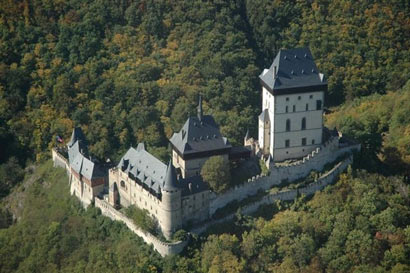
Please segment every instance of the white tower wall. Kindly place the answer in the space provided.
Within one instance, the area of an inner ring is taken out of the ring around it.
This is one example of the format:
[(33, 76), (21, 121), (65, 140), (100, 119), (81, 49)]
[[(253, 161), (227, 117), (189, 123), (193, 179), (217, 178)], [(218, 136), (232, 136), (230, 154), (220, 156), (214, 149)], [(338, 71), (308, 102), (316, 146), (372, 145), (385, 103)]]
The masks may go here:
[[(323, 120), (323, 114), (324, 92), (322, 91), (277, 95), (273, 95), (263, 86), (262, 105), (262, 111), (268, 109), (269, 116), (270, 120), (269, 133), (266, 135), (266, 125), (263, 121), (259, 120), (259, 140), (260, 146), (265, 155), (268, 153), (267, 147), (269, 147), (269, 154), (273, 157), (274, 161), (282, 161), (288, 159), (302, 157), (316, 148), (322, 143)], [(286, 128), (288, 119), (290, 123), (290, 128)], [(302, 120), (305, 119), (305, 124), (302, 129)], [(317, 101), (321, 101), (319, 109)]]

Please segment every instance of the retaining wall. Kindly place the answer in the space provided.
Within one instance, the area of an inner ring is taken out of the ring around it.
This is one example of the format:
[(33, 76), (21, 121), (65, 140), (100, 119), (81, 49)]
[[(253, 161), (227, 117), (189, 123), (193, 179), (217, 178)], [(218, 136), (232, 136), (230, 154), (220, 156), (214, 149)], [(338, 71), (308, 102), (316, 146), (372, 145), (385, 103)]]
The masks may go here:
[[(278, 200), (290, 201), (293, 200), (300, 194), (310, 195), (322, 189), (333, 182), (339, 174), (345, 170), (353, 161), (353, 155), (350, 155), (348, 158), (337, 164), (328, 172), (319, 178), (317, 181), (310, 184), (305, 187), (293, 190), (281, 191), (282, 192), (272, 193), (265, 196), (260, 200), (248, 205), (241, 207), (242, 214), (250, 214), (258, 210), (261, 205), (267, 205), (272, 204)], [(232, 213), (221, 219), (215, 220), (205, 224), (199, 227), (192, 229), (191, 232), (199, 234), (205, 231), (209, 226), (227, 221), (233, 219), (236, 213)]]
[(187, 244), (187, 241), (181, 241), (173, 243), (169, 243), (163, 242), (156, 237), (150, 233), (143, 230), (139, 228), (128, 218), (120, 212), (113, 208), (110, 204), (103, 200), (95, 198), (95, 206), (101, 209), (102, 214), (114, 220), (120, 221), (126, 224), (128, 228), (141, 238), (148, 244), (152, 244), (154, 249), (163, 257), (172, 254), (177, 254), (181, 252)]
[(282, 184), (289, 184), (297, 180), (308, 176), (312, 170), (321, 171), (327, 163), (335, 161), (340, 156), (347, 153), (352, 153), (353, 150), (360, 150), (360, 144), (343, 147), (339, 147), (339, 139), (334, 137), (321, 147), (312, 152), (301, 160), (285, 166), (281, 166), (273, 164), (269, 166), (270, 175), (266, 176), (260, 175), (254, 177), (243, 184), (235, 187), (221, 194), (210, 193), (210, 217), (214, 214), (217, 209), (222, 208), (231, 202), (235, 200), (239, 201), (256, 194), (257, 192), (261, 190), (265, 191), (273, 187)]

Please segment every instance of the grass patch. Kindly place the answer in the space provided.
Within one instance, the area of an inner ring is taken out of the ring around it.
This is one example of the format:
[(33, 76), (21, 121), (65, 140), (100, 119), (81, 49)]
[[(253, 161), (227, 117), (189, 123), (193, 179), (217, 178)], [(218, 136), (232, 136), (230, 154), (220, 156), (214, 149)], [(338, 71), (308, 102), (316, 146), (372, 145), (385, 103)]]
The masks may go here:
[[(25, 199), (21, 200), (22, 216), (18, 222), (8, 227), (0, 230), (0, 267), (2, 272), (147, 272), (146, 268), (162, 268), (162, 261), (159, 255), (140, 238), (130, 231), (125, 224), (115, 221), (101, 215), (100, 210), (94, 207), (84, 210), (79, 201), (74, 197), (70, 197), (68, 179), (64, 169), (60, 168), (53, 168), (51, 160), (39, 165), (32, 175), (28, 175), (25, 179), (33, 179), (33, 183), (24, 188)], [(20, 191), (24, 189), (15, 189)]]

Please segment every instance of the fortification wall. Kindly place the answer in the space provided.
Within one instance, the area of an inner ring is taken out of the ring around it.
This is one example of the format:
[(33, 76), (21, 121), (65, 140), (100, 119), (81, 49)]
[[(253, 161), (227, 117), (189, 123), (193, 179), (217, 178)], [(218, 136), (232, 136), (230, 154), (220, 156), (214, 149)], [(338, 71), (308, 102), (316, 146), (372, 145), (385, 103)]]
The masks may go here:
[(153, 235), (137, 227), (131, 220), (121, 213), (115, 209), (105, 201), (97, 198), (95, 198), (95, 206), (101, 209), (102, 214), (112, 219), (113, 220), (120, 221), (126, 224), (128, 228), (141, 238), (148, 244), (152, 244), (154, 249), (163, 257), (168, 255), (180, 253), (188, 243), (187, 241), (181, 241), (173, 243), (169, 243), (163, 242)]
[(68, 175), (70, 175), (70, 170), (68, 160), (65, 158), (59, 153), (57, 151), (54, 147), (52, 150), (52, 154), (53, 166), (56, 167), (61, 167), (65, 169), (66, 169)]
[(339, 174), (345, 170), (353, 161), (352, 155), (350, 157), (339, 163), (331, 170), (324, 175), (320, 177), (317, 181), (310, 184), (305, 187), (299, 189), (284, 191), (267, 195), (262, 198), (261, 200), (244, 207), (241, 210), (243, 214), (249, 214), (255, 212), (262, 205), (266, 205), (273, 204), (275, 201), (280, 200), (288, 201), (293, 200), (299, 195), (303, 194), (306, 195), (311, 195), (321, 190), (325, 187), (333, 182)]
[(334, 161), (340, 156), (347, 153), (352, 153), (353, 150), (360, 150), (360, 145), (354, 145), (342, 147), (339, 147), (339, 141), (338, 137), (334, 137), (319, 148), (316, 149), (299, 161), (286, 165), (271, 164), (269, 167), (270, 175), (268, 176), (262, 176), (264, 175), (254, 177), (243, 184), (235, 187), (221, 194), (210, 193), (210, 217), (214, 214), (216, 210), (225, 206), (229, 203), (235, 200), (239, 201), (256, 194), (260, 190), (264, 191), (279, 185), (286, 185), (307, 176), (308, 176), (312, 170), (321, 171), (326, 164)]
[[(267, 205), (272, 204), (278, 200), (289, 201), (294, 200), (297, 196), (301, 194), (310, 195), (322, 189), (333, 182), (339, 174), (345, 170), (353, 161), (353, 155), (350, 155), (348, 158), (337, 164), (328, 172), (319, 178), (317, 181), (310, 184), (305, 187), (299, 189), (283, 191), (269, 194), (260, 199), (260, 200), (248, 205), (241, 207), (242, 214), (250, 214), (258, 210), (261, 205)], [(195, 228), (190, 231), (194, 233), (199, 234), (205, 231), (209, 226), (227, 221), (233, 219), (236, 213), (232, 213), (222, 218), (217, 220), (211, 221), (205, 224)]]

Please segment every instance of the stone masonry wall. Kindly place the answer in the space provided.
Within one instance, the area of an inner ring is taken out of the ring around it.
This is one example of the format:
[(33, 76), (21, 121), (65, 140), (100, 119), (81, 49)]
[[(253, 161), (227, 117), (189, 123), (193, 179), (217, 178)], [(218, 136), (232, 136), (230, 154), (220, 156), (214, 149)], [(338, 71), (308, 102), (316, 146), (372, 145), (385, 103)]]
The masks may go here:
[(331, 170), (324, 175), (320, 177), (317, 181), (310, 184), (305, 187), (299, 189), (293, 190), (284, 191), (264, 196), (261, 200), (251, 204), (242, 208), (242, 214), (249, 214), (254, 212), (262, 205), (268, 205), (273, 203), (277, 200), (283, 200), (287, 201), (294, 200), (298, 195), (302, 194), (307, 195), (311, 195), (321, 190), (325, 187), (333, 182), (339, 174), (345, 170), (353, 161), (352, 155), (350, 157), (339, 163)]
[[(305, 187), (299, 189), (283, 191), (269, 194), (265, 196), (260, 200), (248, 205), (241, 207), (241, 214), (250, 214), (258, 210), (261, 205), (267, 205), (272, 204), (278, 200), (282, 200), (287, 201), (293, 200), (300, 194), (310, 195), (322, 189), (333, 182), (339, 174), (345, 170), (353, 161), (353, 155), (350, 155), (348, 158), (337, 164), (328, 172), (322, 176), (317, 181), (310, 184)], [(231, 213), (223, 218), (209, 222), (193, 229), (190, 231), (193, 233), (199, 234), (205, 231), (209, 226), (227, 221), (233, 219), (236, 213)]]
[(338, 137), (334, 137), (326, 143), (309, 154), (301, 160), (285, 166), (279, 166), (272, 163), (269, 168), (270, 175), (264, 177), (263, 175), (254, 177), (243, 184), (235, 187), (222, 194), (211, 193), (210, 198), (210, 217), (214, 214), (216, 210), (225, 206), (229, 203), (235, 200), (239, 201), (256, 194), (260, 190), (264, 191), (281, 184), (288, 184), (294, 181), (309, 175), (312, 170), (321, 171), (326, 164), (334, 161), (340, 156), (347, 153), (352, 153), (353, 150), (360, 150), (360, 145), (354, 145), (342, 147), (339, 147), (339, 141)]
[(114, 220), (120, 221), (126, 224), (128, 228), (132, 231), (138, 236), (142, 238), (147, 244), (152, 244), (154, 249), (163, 257), (168, 255), (180, 253), (188, 243), (187, 241), (181, 241), (173, 243), (167, 243), (161, 241), (153, 235), (139, 228), (128, 218), (120, 212), (113, 208), (110, 204), (103, 200), (95, 198), (95, 206), (101, 209), (102, 214)]
[(52, 151), (52, 158), (54, 167), (61, 167), (65, 169), (66, 169), (67, 172), (69, 172), (69, 164), (67, 159), (65, 158), (53, 148)]

